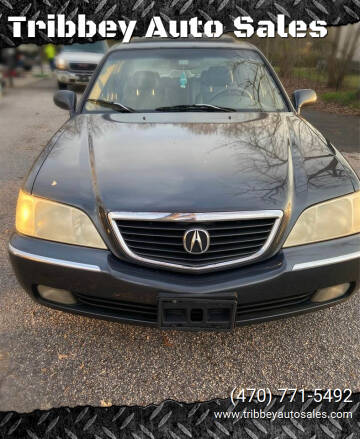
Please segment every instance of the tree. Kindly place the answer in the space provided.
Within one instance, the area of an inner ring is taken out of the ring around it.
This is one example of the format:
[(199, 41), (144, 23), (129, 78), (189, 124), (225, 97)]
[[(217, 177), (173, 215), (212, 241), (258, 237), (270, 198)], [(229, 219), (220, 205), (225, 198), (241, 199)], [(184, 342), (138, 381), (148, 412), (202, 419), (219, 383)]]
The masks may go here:
[(293, 70), (299, 58), (300, 41), (296, 39), (290, 38), (276, 38), (276, 63), (279, 67), (279, 75), (283, 78), (290, 78), (293, 72)]
[(357, 26), (357, 29), (347, 29), (348, 32), (344, 36), (344, 28), (338, 26), (333, 33), (332, 41), (330, 46), (331, 50), (328, 59), (328, 86), (338, 89), (342, 86), (345, 77), (349, 70), (356, 50), (360, 41), (360, 26)]

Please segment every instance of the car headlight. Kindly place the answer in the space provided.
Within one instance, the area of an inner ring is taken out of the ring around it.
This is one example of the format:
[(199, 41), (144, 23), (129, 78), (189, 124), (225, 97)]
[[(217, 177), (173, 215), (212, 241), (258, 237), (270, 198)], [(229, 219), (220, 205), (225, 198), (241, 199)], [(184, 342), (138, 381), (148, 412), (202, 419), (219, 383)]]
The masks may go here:
[(38, 238), (69, 244), (105, 249), (107, 248), (91, 220), (85, 213), (80, 210), (70, 206), (33, 196), (22, 191), (20, 191), (17, 204), (16, 213), (16, 230), (22, 234)]
[(55, 62), (55, 65), (57, 69), (61, 70), (65, 70), (68, 66), (68, 64), (66, 60), (62, 58), (57, 58)]
[(289, 247), (322, 241), (333, 239), (350, 235), (360, 233), (360, 191), (353, 194), (330, 200), (313, 206), (304, 211), (300, 216), (285, 242), (284, 247)]

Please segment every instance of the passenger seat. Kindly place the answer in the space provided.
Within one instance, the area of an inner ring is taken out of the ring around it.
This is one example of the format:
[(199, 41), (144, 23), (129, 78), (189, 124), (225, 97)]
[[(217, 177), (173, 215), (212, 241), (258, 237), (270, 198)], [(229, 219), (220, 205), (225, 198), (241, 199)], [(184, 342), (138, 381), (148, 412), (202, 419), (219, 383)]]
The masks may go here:
[(160, 87), (160, 77), (159, 73), (151, 71), (137, 71), (128, 80), (124, 88), (123, 103), (128, 106), (137, 109), (153, 109), (162, 105), (163, 101), (163, 92)]

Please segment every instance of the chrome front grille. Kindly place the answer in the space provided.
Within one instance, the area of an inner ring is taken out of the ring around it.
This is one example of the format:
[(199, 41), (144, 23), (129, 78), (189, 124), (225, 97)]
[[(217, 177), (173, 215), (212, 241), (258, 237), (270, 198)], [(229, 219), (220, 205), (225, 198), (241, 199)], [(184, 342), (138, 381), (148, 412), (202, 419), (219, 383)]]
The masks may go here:
[[(216, 267), (221, 267), (255, 260), (265, 253), (276, 235), (282, 216), (282, 211), (265, 211), (263, 212), (239, 212), (183, 214), (153, 213), (111, 213), (109, 217), (115, 233), (124, 252), (133, 259), (170, 268), (189, 270), (203, 270)], [(187, 230), (198, 229), (204, 230), (209, 234), (210, 244), (207, 250), (201, 254), (191, 254), (184, 247), (184, 236)]]
[(91, 72), (91, 73), (96, 69), (97, 65), (98, 64), (92, 63), (84, 63), (80, 62), (76, 63), (74, 62), (69, 64), (70, 70), (74, 71), (85, 72)]

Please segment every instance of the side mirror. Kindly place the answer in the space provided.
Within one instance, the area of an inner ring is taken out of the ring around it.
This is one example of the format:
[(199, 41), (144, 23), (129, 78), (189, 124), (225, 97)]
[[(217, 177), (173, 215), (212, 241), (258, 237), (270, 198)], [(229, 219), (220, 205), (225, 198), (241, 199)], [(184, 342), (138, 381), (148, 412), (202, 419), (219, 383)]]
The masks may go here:
[(73, 91), (65, 90), (61, 90), (56, 92), (53, 99), (55, 104), (56, 105), (62, 109), (67, 110), (69, 111), (71, 116), (74, 112), (75, 112), (77, 100), (77, 96), (76, 95)]
[(315, 91), (311, 89), (300, 89), (293, 92), (293, 100), (296, 111), (299, 115), (302, 107), (308, 105), (315, 103), (317, 100), (317, 96)]

